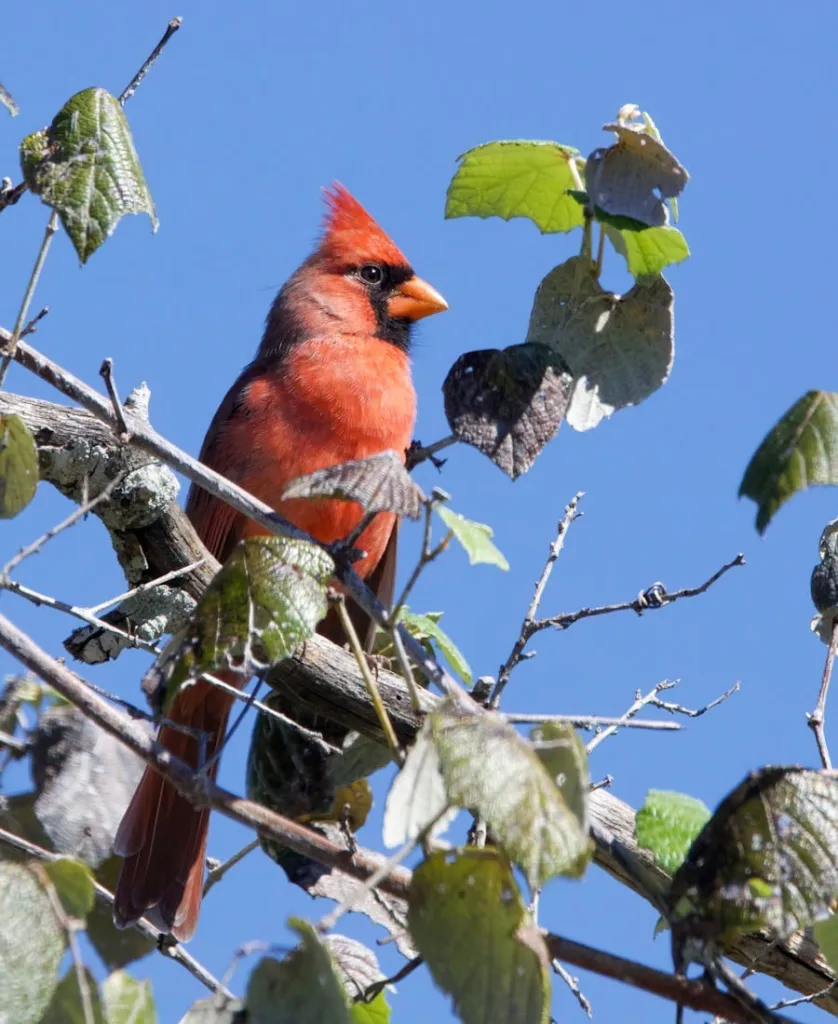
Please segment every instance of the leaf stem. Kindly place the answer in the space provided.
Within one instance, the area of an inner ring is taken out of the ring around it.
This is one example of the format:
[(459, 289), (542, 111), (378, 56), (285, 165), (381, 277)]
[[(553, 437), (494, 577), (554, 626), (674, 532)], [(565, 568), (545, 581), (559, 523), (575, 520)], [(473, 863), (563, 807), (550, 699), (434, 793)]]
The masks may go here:
[(838, 650), (838, 615), (833, 620), (830, 641), (828, 648), (817, 701), (815, 708), (808, 716), (808, 724), (813, 732), (824, 769), (832, 770), (832, 763), (825, 735), (825, 711), (833, 664)]
[(182, 17), (175, 17), (169, 21), (165, 33), (129, 84), (119, 96), (118, 101), (122, 107), (133, 96), (136, 90), (148, 72), (159, 57), (168, 42), (181, 26), (182, 22)]

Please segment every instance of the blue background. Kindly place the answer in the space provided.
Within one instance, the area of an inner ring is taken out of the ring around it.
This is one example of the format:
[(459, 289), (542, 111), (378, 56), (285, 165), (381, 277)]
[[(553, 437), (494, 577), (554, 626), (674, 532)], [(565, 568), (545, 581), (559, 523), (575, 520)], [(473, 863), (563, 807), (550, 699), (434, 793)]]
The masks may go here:
[[(767, 763), (818, 762), (804, 713), (814, 705), (825, 649), (810, 633), (808, 582), (821, 529), (837, 510), (834, 490), (811, 491), (784, 508), (762, 541), (753, 530), (754, 506), (735, 498), (742, 471), (766, 430), (807, 388), (835, 386), (834, 57), (838, 12), (832, 2), (561, 4), (552, 2), (383, 4), (52, 3), (4, 9), (0, 77), (22, 106), (19, 119), (0, 114), (0, 173), (18, 179), (16, 147), (21, 135), (45, 125), (71, 94), (95, 84), (119, 93), (174, 13), (185, 24), (126, 111), (162, 223), (154, 237), (145, 218), (128, 218), (82, 271), (66, 238), (56, 238), (34, 304), (52, 307), (33, 343), (91, 383), (104, 356), (112, 356), (122, 393), (145, 379), (152, 389), (152, 423), (166, 436), (195, 453), (220, 397), (255, 349), (272, 295), (310, 249), (322, 214), (320, 188), (337, 178), (355, 193), (450, 303), (450, 312), (423, 323), (414, 357), (420, 413), (416, 435), (427, 443), (447, 433), (439, 386), (461, 352), (523, 341), (534, 289), (547, 270), (576, 251), (580, 236), (542, 236), (528, 221), (443, 220), (445, 190), (461, 151), (495, 138), (552, 138), (587, 152), (609, 139), (599, 129), (627, 101), (648, 109), (692, 177), (681, 201), (681, 224), (693, 256), (667, 274), (676, 292), (676, 359), (670, 382), (649, 400), (582, 435), (566, 427), (515, 485), (477, 451), (454, 448), (440, 478), (426, 465), (419, 478), (450, 490), (456, 509), (491, 524), (512, 571), (475, 567), (455, 550), (426, 573), (411, 604), (418, 610), (445, 609), (445, 625), (479, 673), (495, 673), (511, 647), (564, 505), (578, 489), (587, 493), (543, 604), (544, 614), (628, 598), (658, 579), (675, 588), (699, 583), (741, 549), (748, 560), (704, 596), (643, 617), (619, 615), (537, 637), (538, 658), (518, 668), (507, 692), (506, 710), (618, 714), (662, 678), (681, 679), (673, 699), (699, 707), (741, 679), (742, 692), (677, 735), (624, 732), (596, 749), (593, 776), (614, 775), (614, 793), (638, 806), (649, 787), (681, 789), (714, 805), (747, 771)], [(288, 885), (272, 863), (257, 852), (209, 896), (191, 951), (212, 970), (222, 974), (237, 944), (256, 938), (287, 944), (286, 915), (326, 912)], [(652, 942), (653, 910), (593, 867), (582, 882), (553, 881), (541, 901), (541, 921), (560, 933), (668, 969), (668, 941)], [(68, 601), (92, 605), (125, 588), (103, 528), (91, 519), (23, 566), (22, 580)], [(28, 195), (0, 219), (0, 323), (12, 325), (49, 214)], [(651, 997), (584, 974), (580, 980), (599, 1020), (671, 1021), (673, 1008)], [(180, 968), (154, 954), (133, 969), (153, 980), (162, 1022), (176, 1021), (201, 990)], [(450, 1020), (448, 1002), (422, 970), (398, 986), (395, 1021)], [(45, 486), (25, 516), (3, 525), (0, 560), (67, 513), (70, 505)], [(4, 594), (1, 609), (56, 654), (73, 622)], [(147, 658), (135, 653), (87, 674), (95, 681), (134, 699)], [(241, 792), (248, 730), (239, 731), (224, 759), (220, 780)], [(209, 852), (225, 858), (248, 840), (245, 831), (216, 819)], [(568, 992), (556, 982), (553, 1013), (563, 1021), (581, 1015)], [(377, 810), (361, 841), (378, 846), (386, 772), (376, 786)], [(619, 291), (629, 283), (619, 258), (608, 253), (604, 282)], [(16, 367), (8, 380), (12, 390), (55, 397)], [(402, 574), (414, 560), (420, 531), (405, 529)], [(340, 928), (371, 943), (379, 932), (350, 918)], [(400, 966), (390, 946), (379, 951), (385, 971)]]

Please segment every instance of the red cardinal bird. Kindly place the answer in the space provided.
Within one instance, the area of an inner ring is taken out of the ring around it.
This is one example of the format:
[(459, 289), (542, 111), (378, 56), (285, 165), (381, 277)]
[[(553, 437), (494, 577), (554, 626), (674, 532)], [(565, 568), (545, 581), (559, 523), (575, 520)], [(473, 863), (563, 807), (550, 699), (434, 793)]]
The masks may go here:
[[(334, 500), (281, 499), (287, 483), (303, 474), (391, 449), (402, 454), (410, 443), (416, 412), (408, 352), (411, 323), (448, 307), (444, 299), (415, 273), (396, 245), (346, 190), (336, 184), (326, 195), (328, 211), (320, 245), (285, 284), (272, 305), (258, 354), (230, 389), (212, 421), (201, 451), (201, 461), (250, 491), (322, 543), (345, 537), (360, 520), (363, 511), (357, 504)], [(114, 849), (124, 857), (113, 913), (119, 926), (128, 926), (148, 912), (180, 940), (190, 939), (196, 927), (201, 901), (209, 811), (195, 809), (154, 771), (147, 768), (118, 831)], [(267, 531), (195, 485), (189, 491), (186, 510), (208, 550), (223, 562), (241, 539)], [(198, 682), (179, 693), (167, 717), (208, 736), (207, 757), (223, 742), (232, 698), (206, 682)], [(394, 515), (381, 513), (363, 533), (356, 546), (367, 553), (355, 566), (385, 603), (391, 601), (394, 581), (397, 523)], [(164, 726), (158, 738), (173, 754), (197, 768), (197, 742), (192, 736)], [(327, 617), (319, 631), (342, 643), (340, 627)], [(222, 677), (238, 687), (244, 680), (230, 672)]]

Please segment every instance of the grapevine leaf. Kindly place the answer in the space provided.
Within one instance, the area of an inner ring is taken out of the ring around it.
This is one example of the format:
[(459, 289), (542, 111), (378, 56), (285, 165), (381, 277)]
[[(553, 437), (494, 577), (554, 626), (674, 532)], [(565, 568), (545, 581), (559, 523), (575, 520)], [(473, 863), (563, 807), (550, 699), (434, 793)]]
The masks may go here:
[(711, 815), (710, 811), (702, 801), (684, 794), (670, 791), (649, 790), (643, 805), (637, 812), (635, 823), (635, 834), (639, 845), (651, 851), (657, 865), (670, 874), (674, 874), (683, 861), (691, 845)]
[(436, 504), (434, 509), (465, 550), (472, 565), (482, 563), (496, 566), (506, 572), (509, 568), (509, 563), (492, 541), (493, 531), (489, 526), (467, 519), (444, 505)]
[(34, 437), (18, 415), (0, 416), (0, 518), (11, 518), (18, 514), (32, 500), (36, 491), (39, 475), (38, 457)]

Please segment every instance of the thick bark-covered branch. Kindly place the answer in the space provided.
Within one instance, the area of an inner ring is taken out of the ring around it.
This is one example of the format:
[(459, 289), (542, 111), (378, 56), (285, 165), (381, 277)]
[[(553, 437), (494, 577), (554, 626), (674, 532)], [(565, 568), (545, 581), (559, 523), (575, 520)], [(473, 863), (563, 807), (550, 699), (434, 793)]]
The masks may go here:
[[(4, 393), (0, 395), (0, 414), (17, 412), (37, 437), (43, 476), (73, 498), (79, 496), (87, 452), (86, 472), (91, 476), (98, 465), (113, 463), (108, 480), (126, 468), (125, 459), (135, 457), (130, 448), (119, 445), (110, 428), (86, 412)], [(350, 654), (316, 635), (293, 657), (272, 673), (270, 684), (337, 723), (380, 741), (381, 731), (356, 662)], [(172, 583), (197, 598), (217, 568), (172, 496), (149, 525), (127, 529), (148, 567), (140, 579), (129, 577), (129, 583), (156, 577), (205, 557), (206, 561), (196, 570)], [(638, 848), (634, 835), (634, 810), (607, 790), (597, 790), (590, 796), (597, 864), (648, 900), (649, 894), (638, 880), (638, 865), (650, 890), (668, 884), (668, 876), (655, 866), (649, 854)], [(745, 936), (730, 952), (731, 959), (776, 978), (789, 988), (807, 995), (824, 990), (837, 979), (813, 942), (803, 934), (774, 945), (765, 935)], [(217, 809), (311, 858), (365, 878), (381, 861), (373, 858), (362, 866), (326, 839), (257, 805), (212, 786), (204, 796)], [(413, 709), (402, 678), (382, 669), (377, 680), (382, 698), (399, 739), (408, 743), (420, 725), (420, 716)], [(838, 990), (817, 998), (814, 1003), (838, 1017)], [(162, 748), (136, 750), (138, 754), (167, 764), (175, 762)], [(193, 773), (183, 764), (179, 781), (195, 799)], [(131, 721), (101, 702), (116, 717), (116, 733), (125, 740), (124, 724)], [(439, 699), (424, 690), (421, 695), (424, 708), (431, 709)], [(75, 485), (67, 484), (66, 466), (77, 463)], [(406, 874), (394, 881), (397, 896), (404, 896)]]

